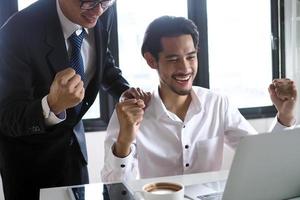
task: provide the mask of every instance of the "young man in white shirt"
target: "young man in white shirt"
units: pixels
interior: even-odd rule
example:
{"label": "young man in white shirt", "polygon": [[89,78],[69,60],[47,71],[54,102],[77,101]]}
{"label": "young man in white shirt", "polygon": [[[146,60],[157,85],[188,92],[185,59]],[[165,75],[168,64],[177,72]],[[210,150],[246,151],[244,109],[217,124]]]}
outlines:
{"label": "young man in white shirt", "polygon": [[[207,89],[192,85],[197,72],[197,50],[199,38],[197,29],[193,22],[181,17],[164,16],[155,20],[149,25],[144,38],[142,53],[149,66],[157,71],[160,79],[160,83],[157,90],[152,93],[150,103],[146,109],[143,100],[131,99],[118,103],[107,130],[107,137],[105,141],[105,163],[102,173],[102,181],[117,181],[137,178],[138,173],[140,178],[145,178],[203,172],[219,170],[222,164],[224,143],[235,148],[241,137],[250,134],[257,134],[256,130],[250,125],[240,113],[237,108],[231,105],[226,97],[215,93]],[[278,111],[272,130],[281,129],[292,126],[295,122],[294,111],[297,92],[293,82],[288,80],[275,80],[269,87],[270,96]],[[280,91],[277,85],[286,82],[290,85],[291,90],[286,94]]]}

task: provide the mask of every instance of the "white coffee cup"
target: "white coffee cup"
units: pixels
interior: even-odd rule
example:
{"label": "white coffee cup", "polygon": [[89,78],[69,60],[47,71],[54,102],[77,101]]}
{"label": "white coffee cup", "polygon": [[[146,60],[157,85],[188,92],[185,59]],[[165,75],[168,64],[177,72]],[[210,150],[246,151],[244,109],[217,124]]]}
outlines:
{"label": "white coffee cup", "polygon": [[164,182],[158,182],[154,183],[151,183],[144,185],[142,191],[136,193],[135,195],[137,199],[154,200],[183,200],[184,198],[184,187],[183,185],[178,183]]}

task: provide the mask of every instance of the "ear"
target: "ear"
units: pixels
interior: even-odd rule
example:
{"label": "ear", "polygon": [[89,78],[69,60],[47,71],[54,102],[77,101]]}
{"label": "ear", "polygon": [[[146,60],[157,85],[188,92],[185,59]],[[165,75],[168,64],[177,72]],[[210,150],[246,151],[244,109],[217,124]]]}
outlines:
{"label": "ear", "polygon": [[157,63],[156,59],[155,58],[150,52],[147,52],[143,54],[144,58],[149,66],[153,69],[157,69],[158,64]]}

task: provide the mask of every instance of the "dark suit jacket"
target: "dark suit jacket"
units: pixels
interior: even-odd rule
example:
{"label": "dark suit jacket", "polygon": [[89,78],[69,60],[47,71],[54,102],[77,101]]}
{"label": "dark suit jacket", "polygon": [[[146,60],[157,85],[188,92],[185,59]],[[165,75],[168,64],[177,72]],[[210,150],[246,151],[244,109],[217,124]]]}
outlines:
{"label": "dark suit jacket", "polygon": [[32,177],[33,183],[37,177],[44,182],[39,185],[43,187],[56,186],[55,180],[47,183],[47,180],[61,178],[64,174],[64,164],[66,157],[66,150],[74,133],[73,129],[77,125],[77,132],[76,136],[80,144],[81,151],[86,159],[86,149],[81,118],[92,104],[101,86],[109,93],[118,98],[128,87],[126,80],[122,77],[119,69],[115,66],[113,58],[107,48],[113,13],[110,8],[101,16],[95,28],[96,54],[96,73],[86,90],[80,115],[76,117],[74,109],[67,109],[67,120],[54,126],[48,127],[44,124],[44,118],[40,100],[49,93],[50,86],[56,73],[68,67],[68,57],[62,30],[56,10],[55,0],[41,0],[28,8],[14,15],[0,30],[0,170],[10,174],[19,173],[21,178],[25,173]]}

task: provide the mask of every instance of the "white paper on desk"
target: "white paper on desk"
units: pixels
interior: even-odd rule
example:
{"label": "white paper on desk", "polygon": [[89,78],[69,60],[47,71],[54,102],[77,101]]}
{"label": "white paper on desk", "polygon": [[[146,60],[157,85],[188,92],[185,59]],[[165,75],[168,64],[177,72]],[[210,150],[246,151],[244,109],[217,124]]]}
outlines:
{"label": "white paper on desk", "polygon": [[209,187],[205,186],[202,184],[195,184],[197,185],[193,185],[185,186],[184,191],[185,189],[185,195],[192,199],[197,199],[198,195],[199,196],[210,194],[216,193],[217,191]]}

